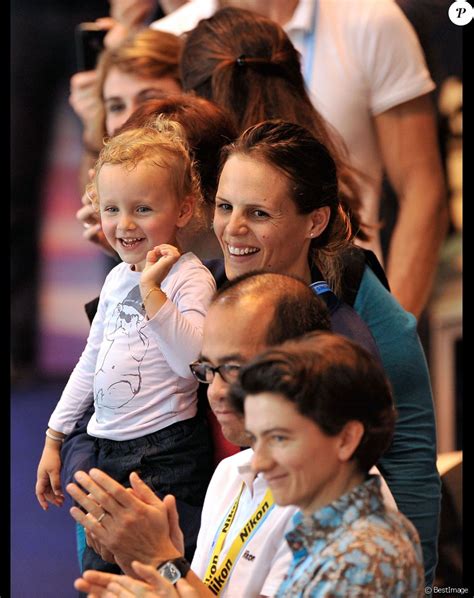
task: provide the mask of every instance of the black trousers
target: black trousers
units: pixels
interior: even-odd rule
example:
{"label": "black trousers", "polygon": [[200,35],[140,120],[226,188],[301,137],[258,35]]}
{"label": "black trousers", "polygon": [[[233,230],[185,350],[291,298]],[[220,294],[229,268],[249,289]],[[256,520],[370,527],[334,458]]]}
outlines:
{"label": "black trousers", "polygon": [[[178,422],[155,433],[140,438],[127,441],[115,441],[104,439],[95,439],[96,466],[125,486],[130,486],[129,476],[134,470],[142,479],[161,499],[167,494],[173,494],[176,498],[181,527],[185,540],[185,557],[190,561],[193,556],[200,526],[201,512],[206,490],[213,472],[212,446],[210,434],[207,422],[200,414],[191,419]],[[86,546],[83,555],[83,570],[92,569],[120,574],[119,566],[103,561],[96,552]]]}

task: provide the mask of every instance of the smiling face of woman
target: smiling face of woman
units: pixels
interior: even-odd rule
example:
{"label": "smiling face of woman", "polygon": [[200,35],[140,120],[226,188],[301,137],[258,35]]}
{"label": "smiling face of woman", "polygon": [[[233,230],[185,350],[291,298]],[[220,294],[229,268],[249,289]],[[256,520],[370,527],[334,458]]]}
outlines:
{"label": "smiling face of woman", "polygon": [[321,212],[324,208],[305,214],[298,213],[296,205],[290,195],[288,178],[280,171],[263,160],[250,156],[235,153],[225,163],[220,178],[216,198],[214,221],[214,230],[224,254],[226,274],[229,279],[253,270],[260,269],[270,272],[296,275],[310,283],[310,271],[308,256],[311,239],[321,234],[327,224],[322,224]]}
{"label": "smiling face of woman", "polygon": [[254,395],[248,395],[245,400],[245,424],[253,450],[252,467],[255,473],[262,472],[273,493],[276,503],[281,506],[296,505],[307,514],[311,513],[336,499],[343,493],[345,477],[341,475],[344,467],[340,457],[341,434],[330,436],[324,433],[318,424],[298,412],[294,404],[281,395],[269,392],[264,392]]}

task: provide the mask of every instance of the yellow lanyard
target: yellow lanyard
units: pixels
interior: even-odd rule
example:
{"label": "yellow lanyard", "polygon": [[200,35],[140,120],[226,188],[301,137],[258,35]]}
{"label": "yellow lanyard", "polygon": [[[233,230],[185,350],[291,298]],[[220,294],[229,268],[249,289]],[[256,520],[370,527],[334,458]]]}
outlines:
{"label": "yellow lanyard", "polygon": [[219,558],[225,539],[234,519],[244,486],[243,483],[239,494],[230,509],[217,539],[206,571],[204,582],[217,597],[222,591],[230,575],[231,570],[244,546],[254,534],[274,506],[274,500],[270,489],[267,490],[263,498],[252,515],[244,525],[232,543],[224,559],[218,568],[217,565]]}

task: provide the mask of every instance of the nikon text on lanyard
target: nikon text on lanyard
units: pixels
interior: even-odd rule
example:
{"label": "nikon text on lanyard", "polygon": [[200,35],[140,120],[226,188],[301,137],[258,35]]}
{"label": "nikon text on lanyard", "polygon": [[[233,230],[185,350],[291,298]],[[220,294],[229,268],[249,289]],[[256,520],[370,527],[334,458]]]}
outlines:
{"label": "nikon text on lanyard", "polygon": [[262,500],[254,512],[238,533],[222,561],[220,566],[217,565],[219,558],[225,539],[235,517],[240,499],[245,485],[243,483],[239,494],[230,509],[225,519],[215,543],[209,563],[205,575],[204,582],[215,595],[218,597],[224,588],[233,567],[237,561],[243,548],[262,524],[274,506],[274,500],[270,489],[267,490]]}

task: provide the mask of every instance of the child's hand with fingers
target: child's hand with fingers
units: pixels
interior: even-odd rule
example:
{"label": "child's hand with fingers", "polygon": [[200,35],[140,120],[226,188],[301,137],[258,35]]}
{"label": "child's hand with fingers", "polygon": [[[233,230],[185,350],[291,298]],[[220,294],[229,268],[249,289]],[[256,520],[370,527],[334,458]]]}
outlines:
{"label": "child's hand with fingers", "polygon": [[145,265],[141,276],[140,285],[142,292],[142,296],[150,289],[154,287],[159,287],[173,266],[179,259],[181,254],[175,246],[167,244],[161,244],[147,253]]}
{"label": "child's hand with fingers", "polygon": [[141,275],[140,284],[140,290],[143,302],[148,318],[152,318],[161,308],[167,300],[166,294],[161,290],[160,285],[166,277],[175,263],[180,259],[180,252],[175,246],[167,244],[162,244],[147,253],[145,265]]}
{"label": "child's hand with fingers", "polygon": [[36,487],[35,492],[38,502],[44,510],[48,510],[48,502],[57,506],[62,506],[64,499],[64,495],[62,491],[60,478],[61,462],[59,446],[53,441],[51,442],[47,439],[40,462],[38,466]]}

